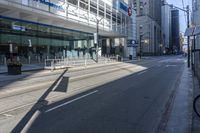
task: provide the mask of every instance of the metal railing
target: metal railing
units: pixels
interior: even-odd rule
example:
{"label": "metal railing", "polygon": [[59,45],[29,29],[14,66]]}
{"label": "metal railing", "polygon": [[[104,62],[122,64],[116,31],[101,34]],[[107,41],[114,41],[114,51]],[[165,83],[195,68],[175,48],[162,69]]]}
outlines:
{"label": "metal railing", "polygon": [[82,66],[86,67],[90,65],[101,64],[105,64],[115,62],[117,61],[117,57],[116,56],[102,57],[104,56],[100,57],[99,56],[98,64],[95,59],[91,58],[74,58],[68,59],[70,58],[58,59],[45,59],[45,69],[50,69],[52,70],[66,68],[75,67]]}

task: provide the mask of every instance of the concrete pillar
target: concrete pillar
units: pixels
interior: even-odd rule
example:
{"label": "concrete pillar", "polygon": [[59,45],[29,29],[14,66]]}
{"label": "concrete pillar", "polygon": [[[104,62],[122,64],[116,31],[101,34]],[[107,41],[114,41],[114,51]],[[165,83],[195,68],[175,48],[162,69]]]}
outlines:
{"label": "concrete pillar", "polygon": [[110,54],[110,39],[108,39],[110,38],[106,39],[106,54]]}
{"label": "concrete pillar", "polygon": [[47,48],[47,59],[49,59],[50,55],[50,45],[48,45]]}
{"label": "concrete pillar", "polygon": [[121,38],[121,42],[123,49],[123,56],[125,57],[127,53],[127,38]]}
{"label": "concrete pillar", "polygon": [[115,49],[115,53],[116,55],[119,54],[120,50],[119,52],[120,40],[119,38],[115,38],[114,41]]}

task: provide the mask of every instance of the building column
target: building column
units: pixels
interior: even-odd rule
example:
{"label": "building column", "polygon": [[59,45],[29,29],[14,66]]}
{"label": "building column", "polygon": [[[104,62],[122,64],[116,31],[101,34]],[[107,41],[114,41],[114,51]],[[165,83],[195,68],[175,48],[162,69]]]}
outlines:
{"label": "building column", "polygon": [[110,54],[110,39],[108,37],[106,40],[106,53],[107,55]]}

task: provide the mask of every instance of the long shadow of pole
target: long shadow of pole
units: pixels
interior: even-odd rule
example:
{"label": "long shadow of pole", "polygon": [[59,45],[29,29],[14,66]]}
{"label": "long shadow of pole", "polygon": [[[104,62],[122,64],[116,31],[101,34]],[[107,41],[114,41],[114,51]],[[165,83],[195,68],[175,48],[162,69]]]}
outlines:
{"label": "long shadow of pole", "polygon": [[61,79],[67,71],[67,68],[56,80],[38,100],[33,106],[30,110],[22,119],[11,132],[12,133],[24,133],[28,132],[28,131],[35,119],[39,116],[41,111],[40,108],[48,104],[48,101],[45,100],[46,98],[53,89]]}

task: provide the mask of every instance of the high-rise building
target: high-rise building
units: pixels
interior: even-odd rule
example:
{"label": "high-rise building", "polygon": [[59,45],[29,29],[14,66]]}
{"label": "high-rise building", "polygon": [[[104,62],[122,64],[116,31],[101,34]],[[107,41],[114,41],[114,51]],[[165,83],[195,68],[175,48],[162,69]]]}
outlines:
{"label": "high-rise building", "polygon": [[[165,53],[169,53],[170,52],[171,42],[171,7],[167,4],[163,5],[162,6],[162,25],[161,23],[162,27],[162,31],[163,45]],[[165,0],[164,1],[164,3],[167,3]]]}
{"label": "high-rise building", "polygon": [[[137,9],[137,39],[139,40],[141,35],[142,45],[141,44],[142,49],[142,53],[148,55],[157,55],[161,53],[162,42],[162,38],[161,33],[162,35],[161,22],[161,0],[134,0],[135,6],[136,11]],[[146,43],[144,43],[144,40],[146,40]]]}
{"label": "high-rise building", "polygon": [[172,28],[171,26],[172,30],[172,44],[170,50],[171,48],[173,54],[174,53],[180,52],[180,29],[179,14],[179,10],[175,9],[171,9],[171,20]]}
{"label": "high-rise building", "polygon": [[[99,37],[100,55],[113,55],[120,54],[125,56],[127,47],[127,39],[133,31],[132,32],[133,27],[129,27],[130,22],[135,17],[130,18],[128,14],[129,6],[129,0],[50,0],[0,0],[0,63],[3,63],[6,56],[9,52],[11,43],[12,45],[12,52],[19,56],[19,60],[26,63],[28,58],[33,62],[43,61],[48,58],[81,58],[86,56],[95,57],[95,48],[94,35],[97,31],[97,20],[100,20],[99,25]],[[129,32],[128,29],[132,29]]]}

